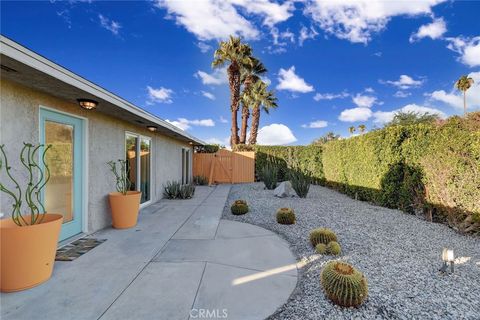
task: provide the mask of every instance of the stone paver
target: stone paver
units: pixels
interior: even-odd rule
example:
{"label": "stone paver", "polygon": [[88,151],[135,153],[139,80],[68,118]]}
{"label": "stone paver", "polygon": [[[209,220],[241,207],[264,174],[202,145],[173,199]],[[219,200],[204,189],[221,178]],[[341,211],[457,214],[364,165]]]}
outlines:
{"label": "stone paver", "polygon": [[220,219],[230,188],[227,184],[215,187],[197,187],[195,198],[188,200],[162,200],[142,210],[137,227],[125,230],[104,229],[93,236],[108,240],[86,254],[71,262],[57,262],[51,279],[44,284],[26,291],[1,295],[1,319],[167,319],[192,319],[208,313],[210,319],[263,319],[272,313],[286,301],[296,285],[297,277],[296,260],[286,242],[271,232],[252,225]]}

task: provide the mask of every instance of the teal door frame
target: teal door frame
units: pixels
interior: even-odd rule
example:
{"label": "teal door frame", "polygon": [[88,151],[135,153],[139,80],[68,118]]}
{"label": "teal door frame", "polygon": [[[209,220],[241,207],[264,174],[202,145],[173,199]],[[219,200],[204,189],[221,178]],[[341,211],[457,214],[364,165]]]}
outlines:
{"label": "teal door frame", "polygon": [[[48,121],[69,125],[73,127],[73,193],[72,197],[73,201],[73,220],[62,224],[59,242],[83,232],[84,214],[84,204],[85,196],[84,192],[85,174],[84,160],[85,140],[85,124],[86,120],[78,117],[46,108],[40,107],[39,111],[40,117],[40,143],[45,144],[45,122]],[[42,201],[45,201],[44,189],[43,188]]]}

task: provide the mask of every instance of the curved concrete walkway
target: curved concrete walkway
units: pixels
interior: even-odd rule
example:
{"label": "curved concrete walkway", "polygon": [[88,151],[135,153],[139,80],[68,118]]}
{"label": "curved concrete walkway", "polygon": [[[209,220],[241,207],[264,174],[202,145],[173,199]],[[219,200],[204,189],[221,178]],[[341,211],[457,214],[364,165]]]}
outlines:
{"label": "curved concrete walkway", "polygon": [[215,187],[198,187],[194,198],[189,200],[162,200],[142,210],[137,228],[126,230],[105,229],[94,235],[98,238],[105,238],[109,240],[72,262],[56,262],[53,278],[41,286],[22,292],[1,295],[1,319],[30,319],[34,318],[57,319],[208,319],[265,319],[286,301],[297,284],[297,273],[296,260],[286,242],[273,233],[257,226],[220,219],[230,188],[224,185]]}

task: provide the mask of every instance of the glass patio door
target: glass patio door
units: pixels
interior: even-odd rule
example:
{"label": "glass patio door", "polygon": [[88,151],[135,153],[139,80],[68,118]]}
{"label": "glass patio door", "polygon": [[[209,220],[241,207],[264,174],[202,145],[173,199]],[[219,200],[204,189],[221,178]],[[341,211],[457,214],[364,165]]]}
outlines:
{"label": "glass patio door", "polygon": [[151,200],[151,149],[152,147],[150,138],[130,133],[126,133],[126,137],[125,141],[126,145],[126,151],[127,171],[128,171],[131,184],[130,190],[135,191],[142,191],[141,200],[142,204]]}
{"label": "glass patio door", "polygon": [[40,143],[47,145],[52,145],[46,156],[46,162],[50,171],[50,179],[43,191],[43,199],[46,212],[62,214],[64,216],[60,237],[60,241],[66,239],[82,232],[83,198],[83,135],[84,125],[82,119],[45,109],[40,109]]}

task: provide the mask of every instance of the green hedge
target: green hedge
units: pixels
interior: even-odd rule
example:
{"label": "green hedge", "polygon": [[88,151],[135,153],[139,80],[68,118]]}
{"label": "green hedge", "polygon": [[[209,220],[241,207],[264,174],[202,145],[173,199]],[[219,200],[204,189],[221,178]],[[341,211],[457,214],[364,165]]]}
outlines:
{"label": "green hedge", "polygon": [[440,123],[393,126],[348,139],[327,142],[323,147],[323,170],[327,184],[353,197],[411,213],[424,214],[436,221],[446,221],[453,227],[463,232],[480,233],[480,113],[473,113],[466,119],[454,117]]}
{"label": "green hedge", "polygon": [[278,177],[279,181],[285,180],[288,169],[294,167],[304,173],[311,177],[314,183],[321,184],[324,182],[324,176],[322,166],[322,150],[321,146],[312,145],[308,146],[262,146],[258,145],[254,146],[244,145],[237,145],[235,149],[237,151],[255,151],[256,153],[255,169],[257,180],[262,169],[269,160],[277,164],[278,170]]}

